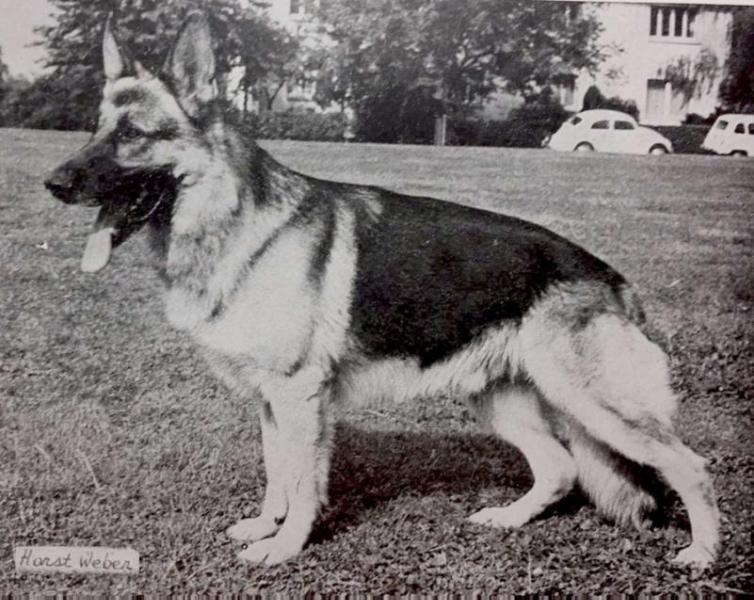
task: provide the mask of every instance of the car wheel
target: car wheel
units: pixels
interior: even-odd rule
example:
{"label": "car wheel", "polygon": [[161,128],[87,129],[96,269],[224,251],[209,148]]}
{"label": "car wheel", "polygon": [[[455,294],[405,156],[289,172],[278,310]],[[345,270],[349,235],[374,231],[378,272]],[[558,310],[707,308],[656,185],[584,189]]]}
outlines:
{"label": "car wheel", "polygon": [[736,156],[743,157],[747,156],[747,155],[746,151],[740,150],[735,150],[730,153],[731,156]]}
{"label": "car wheel", "polygon": [[663,155],[668,154],[668,150],[665,146],[661,145],[658,144],[650,148],[649,153],[651,155]]}
{"label": "car wheel", "polygon": [[583,143],[580,143],[575,147],[574,151],[579,152],[590,152],[594,151],[594,147],[589,143],[585,142],[581,142]]}

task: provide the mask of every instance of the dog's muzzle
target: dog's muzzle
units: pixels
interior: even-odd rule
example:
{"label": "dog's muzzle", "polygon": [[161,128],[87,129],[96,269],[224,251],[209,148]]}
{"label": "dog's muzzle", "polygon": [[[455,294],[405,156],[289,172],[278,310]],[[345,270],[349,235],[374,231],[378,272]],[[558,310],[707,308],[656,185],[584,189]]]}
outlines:
{"label": "dog's muzzle", "polygon": [[65,163],[53,171],[43,183],[55,198],[66,203],[99,208],[99,213],[88,237],[81,263],[81,269],[86,272],[97,272],[107,265],[113,248],[119,245],[149,220],[160,216],[159,211],[169,211],[175,191],[175,182],[168,168],[152,169],[126,169],[119,166],[107,156],[98,156],[85,150],[81,155]]}
{"label": "dog's muzzle", "polygon": [[95,198],[82,195],[85,185],[85,178],[76,170],[70,169],[64,165],[54,170],[45,180],[44,185],[55,198],[67,204],[78,204],[86,206],[96,206],[100,204]]}

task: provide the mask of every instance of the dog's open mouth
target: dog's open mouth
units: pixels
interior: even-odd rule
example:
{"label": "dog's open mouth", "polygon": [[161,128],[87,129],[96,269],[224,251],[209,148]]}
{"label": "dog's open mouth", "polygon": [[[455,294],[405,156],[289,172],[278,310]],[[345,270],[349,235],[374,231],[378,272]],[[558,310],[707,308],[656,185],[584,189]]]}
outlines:
{"label": "dog's open mouth", "polygon": [[164,175],[155,173],[145,177],[136,186],[132,182],[117,189],[111,190],[107,198],[103,198],[100,203],[100,209],[88,238],[81,261],[81,270],[90,273],[100,271],[108,264],[113,248],[118,246],[150,220],[165,213],[172,198],[172,186]]}

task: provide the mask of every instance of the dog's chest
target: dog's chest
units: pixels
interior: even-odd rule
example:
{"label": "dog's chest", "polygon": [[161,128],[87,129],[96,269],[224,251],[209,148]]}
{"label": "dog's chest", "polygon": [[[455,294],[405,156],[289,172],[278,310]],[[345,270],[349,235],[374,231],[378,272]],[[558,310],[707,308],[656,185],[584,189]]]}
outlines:
{"label": "dog's chest", "polygon": [[287,372],[306,352],[311,338],[316,297],[308,276],[311,247],[300,235],[288,235],[281,238],[259,258],[240,269],[229,273],[221,281],[213,281],[210,295],[221,299],[206,303],[196,297],[192,302],[188,294],[179,289],[169,291],[167,303],[167,315],[172,324],[180,328],[189,330],[200,344],[213,352],[241,361],[252,367]]}

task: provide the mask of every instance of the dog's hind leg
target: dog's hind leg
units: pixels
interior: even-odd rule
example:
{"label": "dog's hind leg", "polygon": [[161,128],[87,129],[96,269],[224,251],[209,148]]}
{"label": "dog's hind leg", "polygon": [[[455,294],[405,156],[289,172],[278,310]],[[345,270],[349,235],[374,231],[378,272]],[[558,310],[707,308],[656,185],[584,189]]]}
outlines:
{"label": "dog's hind leg", "polygon": [[260,515],[254,518],[243,519],[228,529],[227,534],[232,538],[239,541],[257,541],[270,536],[277,532],[285,517],[288,509],[283,477],[284,471],[285,449],[270,404],[261,400],[259,409],[262,437],[265,469],[266,473],[266,487]]}
{"label": "dog's hind leg", "polygon": [[287,505],[287,510],[284,521],[275,535],[253,543],[238,555],[242,559],[251,562],[263,562],[269,565],[280,563],[293,557],[301,551],[309,536],[319,510],[326,498],[327,476],[331,443],[331,430],[327,412],[329,403],[330,391],[319,374],[302,370],[295,377],[277,378],[262,387],[262,393],[269,405],[277,430],[276,442],[279,460],[277,464]]}
{"label": "dog's hind leg", "polygon": [[676,561],[704,566],[714,560],[719,540],[719,518],[710,478],[705,469],[705,461],[682,443],[672,429],[671,419],[676,403],[670,388],[665,355],[625,318],[609,314],[598,315],[579,327],[553,311],[531,321],[523,327],[521,335],[523,367],[547,401],[579,422],[588,434],[634,462],[654,468],[679,495],[687,509],[691,526],[692,544],[678,554]]}
{"label": "dog's hind leg", "polygon": [[550,423],[544,411],[549,409],[543,406],[539,397],[533,389],[521,386],[495,390],[475,400],[481,419],[503,439],[515,446],[523,453],[530,466],[534,480],[533,486],[526,494],[508,506],[485,508],[469,517],[472,522],[500,527],[519,527],[534,518],[571,491],[576,480],[576,465],[570,453],[555,436]]}

